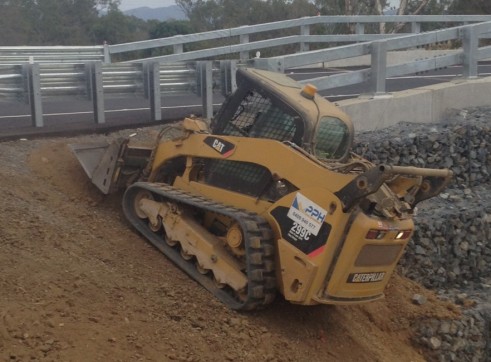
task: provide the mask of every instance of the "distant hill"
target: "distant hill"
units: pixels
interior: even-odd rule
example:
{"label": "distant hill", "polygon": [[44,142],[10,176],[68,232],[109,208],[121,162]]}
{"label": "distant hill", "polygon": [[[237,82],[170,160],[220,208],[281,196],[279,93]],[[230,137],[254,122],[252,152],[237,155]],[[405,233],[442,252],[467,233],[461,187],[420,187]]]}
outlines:
{"label": "distant hill", "polygon": [[156,8],[142,7],[127,10],[123,12],[125,15],[132,16],[145,20],[149,20],[153,19],[163,21],[172,19],[179,20],[187,19],[187,18],[180,7],[176,5],[171,6],[163,7]]}

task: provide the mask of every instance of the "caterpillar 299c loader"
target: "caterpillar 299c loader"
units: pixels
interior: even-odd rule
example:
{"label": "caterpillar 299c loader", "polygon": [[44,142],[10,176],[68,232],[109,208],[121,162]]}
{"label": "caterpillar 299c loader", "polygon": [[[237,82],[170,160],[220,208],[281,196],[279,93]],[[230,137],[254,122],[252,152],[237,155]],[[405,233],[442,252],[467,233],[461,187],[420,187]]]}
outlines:
{"label": "caterpillar 299c loader", "polygon": [[132,146],[127,139],[108,144],[71,146],[86,172],[103,193],[109,193],[125,187],[123,210],[128,220],[140,233],[190,276],[233,310],[250,310],[270,304],[278,291],[290,302],[304,305],[361,303],[381,298],[391,275],[413,231],[413,213],[416,204],[441,192],[451,178],[451,171],[373,164],[350,152],[353,140],[353,126],[348,116],[318,94],[312,85],[303,87],[284,75],[255,69],[240,69],[237,73],[237,90],[228,97],[210,125],[198,118],[187,118],[176,125],[165,127],[148,147]]}

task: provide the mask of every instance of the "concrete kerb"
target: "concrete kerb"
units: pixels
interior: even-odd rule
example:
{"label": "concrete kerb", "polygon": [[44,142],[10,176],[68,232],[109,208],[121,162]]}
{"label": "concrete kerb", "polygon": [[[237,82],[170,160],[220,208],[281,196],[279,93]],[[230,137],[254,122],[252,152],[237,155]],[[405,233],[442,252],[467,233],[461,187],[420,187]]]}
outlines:
{"label": "concrete kerb", "polygon": [[400,122],[427,123],[435,123],[440,121],[451,111],[455,109],[491,105],[491,77],[481,78],[482,79],[462,80],[447,83],[443,83],[395,93],[390,97],[363,97],[345,100],[336,103],[352,118],[356,131],[362,131],[380,129],[394,125]]}

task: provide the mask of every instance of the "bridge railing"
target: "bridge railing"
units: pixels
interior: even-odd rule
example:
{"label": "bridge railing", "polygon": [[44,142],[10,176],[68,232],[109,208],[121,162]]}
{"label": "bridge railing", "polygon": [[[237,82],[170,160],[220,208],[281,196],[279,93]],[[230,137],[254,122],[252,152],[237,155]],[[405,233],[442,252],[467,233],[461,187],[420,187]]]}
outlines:
{"label": "bridge railing", "polygon": [[[369,68],[346,73],[306,80],[302,82],[314,84],[320,91],[370,81],[372,94],[385,93],[385,84],[388,77],[400,76],[414,73],[441,69],[449,66],[463,64],[463,77],[477,77],[479,60],[491,59],[491,46],[483,45],[481,40],[486,39],[491,31],[491,21],[483,23],[463,26],[431,32],[397,37],[389,39],[305,52],[264,59],[252,59],[249,64],[258,68],[281,72],[290,68],[310,66],[321,63],[368,55],[371,59]],[[419,47],[430,47],[445,42],[463,43],[461,47],[448,52],[451,54],[437,56],[427,59],[406,60],[402,63],[388,66],[387,61],[388,52]]]}
{"label": "bridge railing", "polygon": [[229,92],[235,87],[235,63],[230,61],[214,62],[194,62],[170,64],[150,63],[118,64],[105,64],[99,61],[82,64],[44,64],[0,65],[0,100],[26,103],[30,105],[32,125],[36,127],[44,127],[43,101],[61,97],[76,97],[92,101],[94,120],[98,124],[105,123],[104,100],[109,97],[128,96],[146,98],[150,107],[152,120],[161,120],[161,98],[167,96],[196,94],[202,97],[204,115],[210,119],[212,115],[212,94],[220,91]]}
{"label": "bridge railing", "polygon": [[[287,45],[296,44],[299,51],[308,51],[310,43],[320,44],[362,42],[384,39],[401,36],[401,33],[393,34],[366,33],[367,29],[381,23],[390,24],[410,24],[410,33],[421,33],[422,24],[436,23],[447,26],[463,25],[478,22],[491,21],[491,15],[389,15],[375,16],[364,15],[360,16],[316,16],[226,29],[122,44],[93,46],[18,46],[0,47],[0,64],[10,65],[30,62],[41,63],[82,63],[90,61],[101,61],[109,64],[114,56],[130,59],[135,62],[146,61],[156,61],[170,63],[184,61],[205,59],[223,56],[237,55],[242,61],[250,58],[249,53],[264,49],[278,48]],[[320,27],[325,28],[340,24],[352,25],[356,34],[332,34],[316,35],[313,30]],[[163,49],[171,54],[141,58],[141,52],[158,52]],[[290,36],[279,36],[277,30],[298,29],[297,34]],[[210,48],[209,41],[218,41],[226,39],[227,45]],[[206,49],[186,51],[187,46],[195,47],[205,46]],[[265,35],[270,39],[264,40],[257,40],[258,35]]]}
{"label": "bridge railing", "polygon": [[103,46],[0,46],[0,65],[9,65],[27,63],[53,63],[57,64],[64,63],[77,63],[95,61],[102,61],[109,62],[109,54],[107,51],[107,45]]}
{"label": "bridge railing", "polygon": [[[173,54],[141,58],[135,59],[130,61],[148,61],[171,62],[213,58],[235,54],[239,54],[240,60],[246,60],[250,58],[250,52],[266,49],[276,48],[297,43],[300,52],[309,50],[309,44],[313,43],[320,44],[352,42],[369,41],[398,37],[405,34],[365,34],[367,24],[393,23],[394,24],[407,23],[411,24],[411,33],[420,33],[422,23],[434,23],[445,24],[449,26],[462,25],[469,23],[491,21],[491,15],[391,15],[373,16],[362,16],[316,16],[227,29],[185,35],[181,35],[165,38],[113,45],[109,45],[107,50],[109,58],[117,54],[124,54],[128,56],[136,52],[165,49]],[[311,34],[311,26],[330,26],[336,24],[353,24],[356,34],[345,34],[319,35]],[[227,39],[227,45],[210,48],[208,43],[206,49],[185,51],[185,46],[193,45],[212,40],[222,40]],[[290,36],[280,36],[274,31],[298,28],[298,34]],[[252,36],[263,34],[269,35],[272,39],[262,40],[252,40]]]}
{"label": "bridge railing", "polygon": [[[32,125],[36,127],[43,127],[43,101],[52,97],[67,96],[84,97],[92,102],[95,123],[105,123],[104,104],[105,98],[121,95],[132,96],[143,96],[149,101],[152,120],[162,120],[161,107],[162,96],[174,94],[196,94],[202,97],[203,116],[209,119],[212,115],[213,105],[213,94],[221,90],[224,95],[234,90],[236,61],[200,61],[173,63],[164,63],[157,59],[139,62],[106,64],[100,61],[75,64],[24,63],[20,65],[0,65],[0,100],[14,100],[28,103],[31,108]],[[491,46],[487,46],[481,40],[488,37],[491,32],[491,21],[425,33],[401,36],[394,38],[286,55],[267,59],[252,59],[248,65],[260,68],[281,71],[293,67],[305,66],[353,57],[368,55],[371,59],[369,68],[330,76],[301,81],[312,83],[322,90],[349,85],[369,82],[373,94],[385,93],[385,81],[389,77],[442,68],[463,63],[463,76],[470,78],[478,76],[478,60],[491,58]],[[387,66],[387,51],[409,48],[432,46],[439,43],[448,41],[463,45],[450,54],[429,59],[414,60],[394,65]]]}

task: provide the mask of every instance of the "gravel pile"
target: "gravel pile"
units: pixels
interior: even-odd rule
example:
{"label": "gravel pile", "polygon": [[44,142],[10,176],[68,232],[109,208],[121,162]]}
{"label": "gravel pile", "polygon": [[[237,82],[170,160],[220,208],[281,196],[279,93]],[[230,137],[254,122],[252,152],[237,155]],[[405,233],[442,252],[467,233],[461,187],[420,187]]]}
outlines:
{"label": "gravel pile", "polygon": [[430,319],[422,322],[419,326],[417,332],[418,336],[415,342],[431,351],[426,355],[437,361],[470,361],[474,362],[483,361],[490,361],[487,358],[486,337],[483,333],[487,326],[487,322],[480,313],[465,313],[461,320],[446,320]]}
{"label": "gravel pile", "polygon": [[463,306],[463,318],[457,321],[425,320],[417,327],[418,335],[416,343],[430,350],[435,361],[487,361],[491,359],[491,341],[489,337],[491,322],[491,242],[491,195],[491,108],[480,108],[458,111],[441,123],[432,125],[402,124],[382,130],[359,133],[356,139],[355,152],[376,163],[433,168],[450,168],[454,173],[454,179],[448,188],[439,196],[421,203],[418,207],[415,232],[400,263],[400,273],[438,292],[442,299],[451,299]]}
{"label": "gravel pile", "polygon": [[491,284],[491,245],[486,242],[491,237],[491,108],[478,108],[469,111],[465,110],[438,125],[424,125],[404,124],[374,132],[365,132],[358,135],[356,152],[376,163],[435,168],[450,168],[455,176],[450,186],[439,196],[418,205],[415,233],[401,263],[402,273],[430,288],[476,287]]}
{"label": "gravel pile", "polygon": [[415,233],[409,244],[404,257],[400,264],[403,274],[430,288],[453,288],[486,287],[491,284],[491,244],[487,243],[491,235],[491,198],[490,188],[481,184],[470,189],[450,189],[436,199],[427,202],[421,206],[415,219],[416,225]]}
{"label": "gravel pile", "polygon": [[433,168],[450,168],[454,173],[454,185],[461,187],[470,187],[490,182],[491,166],[491,109],[475,108],[477,109],[460,111],[439,124],[427,125],[408,123],[401,123],[395,126],[381,130],[359,133],[356,139],[357,144],[354,151],[377,163]]}

